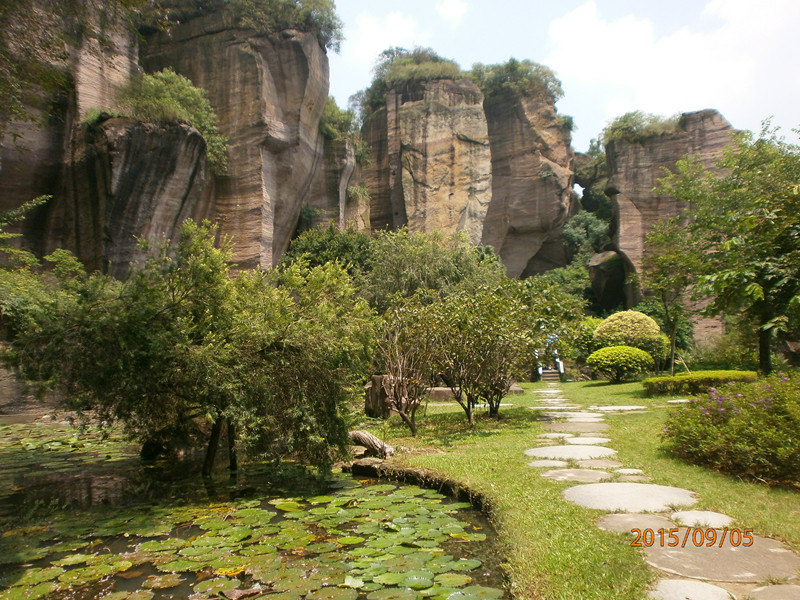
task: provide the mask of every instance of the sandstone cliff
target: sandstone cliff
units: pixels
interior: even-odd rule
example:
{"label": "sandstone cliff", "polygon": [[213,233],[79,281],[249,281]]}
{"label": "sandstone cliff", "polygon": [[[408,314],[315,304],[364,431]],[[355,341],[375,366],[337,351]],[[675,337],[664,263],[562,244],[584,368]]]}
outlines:
{"label": "sandstone cliff", "polygon": [[672,198],[658,195],[654,190],[658,179],[664,176],[664,169],[674,170],[676,162],[687,155],[698,157],[706,167],[712,167],[721,156],[724,147],[731,141],[732,127],[716,110],[705,110],[681,115],[678,132],[658,135],[642,141],[613,140],[607,145],[606,154],[609,176],[606,192],[614,204],[616,227],[613,233],[613,243],[636,273],[640,270],[644,247],[644,238],[656,221],[677,215],[686,208]]}
{"label": "sandstone cliff", "polygon": [[394,229],[404,226],[416,231],[463,231],[474,244],[480,243],[486,214],[491,197],[491,160],[487,127],[482,105],[483,96],[470,80],[439,80],[419,84],[414,94],[407,95],[392,91],[387,92],[386,107],[369,116],[364,127],[364,136],[372,151],[372,163],[364,169],[363,177],[371,197],[371,225],[373,229]]}
{"label": "sandstone cliff", "polygon": [[569,131],[559,123],[553,100],[548,96],[521,96],[514,94],[505,94],[487,99],[485,106],[492,156],[492,201],[486,216],[482,243],[493,246],[501,257],[510,277],[525,277],[568,264],[569,260],[560,237],[562,226],[578,208],[573,191],[573,153]]}
{"label": "sandstone cliff", "polygon": [[303,206],[311,203],[311,192],[315,178],[321,169],[324,148],[318,125],[328,94],[328,64],[326,55],[313,34],[289,30],[274,36],[259,35],[234,27],[229,16],[223,12],[195,18],[167,32],[157,33],[148,40],[142,61],[148,72],[170,67],[208,92],[209,99],[219,118],[219,131],[229,139],[228,172],[215,181],[216,214],[221,233],[233,239],[234,260],[241,268],[268,267],[287,247]]}
{"label": "sandstone cliff", "polygon": [[159,125],[145,124],[125,119],[111,119],[95,126],[81,125],[74,130],[59,193],[47,208],[43,232],[43,252],[50,252],[58,248],[70,248],[89,270],[99,269],[119,278],[127,275],[129,263],[143,256],[137,246],[137,237],[157,244],[165,238],[175,238],[181,223],[188,218],[201,220],[210,216],[213,208],[213,182],[208,176],[204,139],[195,129],[183,124]]}

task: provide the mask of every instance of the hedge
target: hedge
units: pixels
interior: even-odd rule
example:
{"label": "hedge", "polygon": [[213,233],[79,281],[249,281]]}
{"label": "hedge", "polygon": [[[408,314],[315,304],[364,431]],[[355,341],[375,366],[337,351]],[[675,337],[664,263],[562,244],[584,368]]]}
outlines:
{"label": "hedge", "polygon": [[717,370],[715,371],[697,371],[693,373],[684,373],[673,376],[661,376],[648,378],[641,382],[644,387],[648,396],[675,394],[686,394],[690,395],[706,393],[711,387],[717,387],[730,382],[754,382],[757,378],[757,373],[753,371]]}
{"label": "hedge", "polygon": [[609,378],[611,383],[620,383],[626,379],[652,369],[654,365],[654,360],[650,354],[638,348],[627,346],[612,346],[598,349],[587,358],[587,364],[596,372]]}

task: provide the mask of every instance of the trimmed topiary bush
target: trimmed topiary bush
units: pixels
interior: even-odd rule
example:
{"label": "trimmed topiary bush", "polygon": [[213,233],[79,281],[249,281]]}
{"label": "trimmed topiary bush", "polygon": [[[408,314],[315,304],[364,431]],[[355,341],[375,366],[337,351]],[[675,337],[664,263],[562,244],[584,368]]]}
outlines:
{"label": "trimmed topiary bush", "polygon": [[642,381],[648,396],[652,396],[672,394],[704,394],[712,387],[718,387],[731,382],[754,382],[757,378],[757,373],[753,371],[721,370],[717,371],[698,371],[691,373],[685,373],[672,376],[651,377]]}
{"label": "trimmed topiary bush", "polygon": [[613,314],[604,320],[596,329],[594,335],[595,344],[599,347],[620,346],[629,346],[641,349],[649,354],[656,360],[663,360],[669,348],[669,341],[662,333],[655,320],[641,312],[629,310]]}
{"label": "trimmed topiary bush", "polygon": [[654,361],[651,355],[641,349],[628,346],[612,346],[598,349],[587,358],[587,364],[598,374],[608,377],[611,383],[620,383],[626,379],[647,371],[654,367]]}
{"label": "trimmed topiary bush", "polygon": [[707,394],[673,411],[668,418],[663,434],[664,446],[673,455],[692,463],[712,468],[739,477],[761,481],[771,484],[797,485],[800,481],[800,375],[789,376],[779,375],[752,383],[735,383],[709,390]]}

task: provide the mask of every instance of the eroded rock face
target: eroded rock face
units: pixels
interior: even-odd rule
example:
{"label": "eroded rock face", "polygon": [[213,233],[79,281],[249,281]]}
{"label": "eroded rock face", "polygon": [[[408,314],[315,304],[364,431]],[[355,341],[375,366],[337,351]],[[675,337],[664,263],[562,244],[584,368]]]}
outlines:
{"label": "eroded rock face", "polygon": [[644,238],[657,220],[675,216],[686,208],[672,197],[658,195],[653,189],[658,185],[657,180],[664,176],[664,168],[674,171],[676,162],[688,155],[698,157],[707,168],[711,168],[720,157],[725,146],[731,142],[733,128],[716,110],[705,110],[681,115],[680,132],[658,135],[643,142],[616,140],[609,143],[606,149],[609,179],[606,191],[614,203],[617,227],[613,234],[613,243],[618,251],[626,257],[635,272],[640,272],[644,250]]}
{"label": "eroded rock face", "polygon": [[111,119],[94,127],[83,125],[75,129],[63,178],[62,193],[55,197],[48,208],[43,231],[43,252],[50,252],[58,248],[67,248],[73,251],[89,270],[103,270],[116,277],[127,275],[130,262],[143,257],[135,237],[158,244],[164,237],[175,239],[181,224],[188,218],[199,220],[209,217],[213,210],[213,182],[208,176],[204,139],[196,130],[184,124],[159,125],[145,124],[126,119]]}
{"label": "eroded rock face", "polygon": [[578,208],[573,191],[573,155],[570,132],[559,123],[553,99],[547,96],[530,97],[510,95],[489,98],[485,103],[492,157],[492,200],[484,223],[482,243],[493,246],[500,255],[510,277],[524,277],[565,265],[569,260],[561,240],[561,231],[564,224]]}
{"label": "eroded rock face", "polygon": [[364,135],[372,150],[372,163],[364,169],[364,180],[371,195],[371,224],[373,229],[394,229],[407,225],[412,231],[463,231],[474,244],[480,243],[486,214],[491,198],[491,159],[487,126],[482,106],[483,96],[470,80],[441,80],[423,83],[411,95],[392,91],[387,93],[386,106],[369,117],[365,123]]}
{"label": "eroded rock face", "polygon": [[155,34],[148,42],[142,61],[149,72],[171,67],[208,92],[208,97],[218,116],[220,132],[229,138],[228,172],[215,180],[216,218],[220,225],[220,232],[233,240],[234,260],[242,268],[269,267],[286,248],[295,229],[302,205],[312,205],[311,196],[316,174],[321,168],[324,146],[317,127],[328,95],[328,64],[326,55],[314,35],[290,30],[271,37],[236,28],[227,13],[217,13],[193,19],[171,30]]}

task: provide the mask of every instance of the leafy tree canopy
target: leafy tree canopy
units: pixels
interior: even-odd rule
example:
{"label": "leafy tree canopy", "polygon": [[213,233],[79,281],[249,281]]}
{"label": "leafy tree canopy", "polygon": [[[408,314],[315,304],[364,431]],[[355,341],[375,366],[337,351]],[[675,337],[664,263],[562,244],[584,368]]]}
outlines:
{"label": "leafy tree canopy", "polygon": [[545,66],[526,59],[521,61],[511,57],[506,63],[492,65],[474,64],[469,75],[487,97],[497,96],[506,94],[519,95],[537,95],[544,94],[550,96],[554,101],[563,97],[563,91],[561,83],[552,70]]}
{"label": "leafy tree canopy", "polygon": [[670,195],[690,206],[685,227],[693,244],[693,250],[702,269],[697,289],[712,299],[707,311],[713,314],[743,314],[758,333],[760,370],[771,371],[771,344],[775,334],[786,331],[790,323],[800,318],[800,145],[786,143],[767,122],[759,137],[747,132],[736,134],[717,165],[718,171],[706,171],[699,160],[688,158],[677,163],[675,172],[660,181],[659,193]]}

